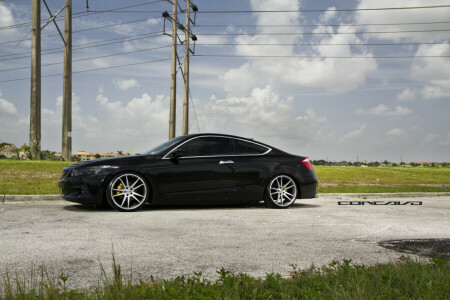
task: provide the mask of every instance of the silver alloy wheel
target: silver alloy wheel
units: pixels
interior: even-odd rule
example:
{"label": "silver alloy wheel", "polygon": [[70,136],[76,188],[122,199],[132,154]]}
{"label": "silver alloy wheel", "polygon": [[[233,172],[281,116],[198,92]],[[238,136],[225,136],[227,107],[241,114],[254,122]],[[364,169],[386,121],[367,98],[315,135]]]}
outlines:
{"label": "silver alloy wheel", "polygon": [[146,184],[143,179],[139,176],[135,174],[126,173],[117,177],[112,184],[110,190],[110,198],[118,208],[125,210],[133,210],[141,206],[147,197],[147,188]]}
{"label": "silver alloy wheel", "polygon": [[277,206],[282,207],[286,207],[292,204],[296,200],[297,194],[297,188],[295,182],[289,177],[285,175],[279,175],[272,180],[269,185],[269,195],[273,203]]}

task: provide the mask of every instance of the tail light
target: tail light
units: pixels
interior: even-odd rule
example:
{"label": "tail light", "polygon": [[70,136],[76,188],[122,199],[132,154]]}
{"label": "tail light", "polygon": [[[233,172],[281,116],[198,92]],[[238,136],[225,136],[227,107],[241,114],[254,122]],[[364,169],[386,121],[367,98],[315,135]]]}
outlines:
{"label": "tail light", "polygon": [[313,171],[314,170],[311,162],[308,158],[303,158],[305,159],[301,160],[301,162],[309,171]]}

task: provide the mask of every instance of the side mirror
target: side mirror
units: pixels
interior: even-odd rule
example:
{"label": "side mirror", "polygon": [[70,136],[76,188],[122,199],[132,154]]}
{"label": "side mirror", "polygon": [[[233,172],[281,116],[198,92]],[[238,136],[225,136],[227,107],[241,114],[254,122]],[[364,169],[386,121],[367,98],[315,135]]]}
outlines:
{"label": "side mirror", "polygon": [[178,158],[183,156],[184,154],[184,150],[177,148],[179,149],[176,149],[170,154],[172,158]]}

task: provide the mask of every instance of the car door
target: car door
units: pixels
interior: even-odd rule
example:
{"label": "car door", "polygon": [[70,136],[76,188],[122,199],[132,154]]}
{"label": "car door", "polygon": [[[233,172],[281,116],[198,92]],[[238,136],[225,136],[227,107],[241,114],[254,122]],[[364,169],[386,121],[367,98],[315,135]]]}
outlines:
{"label": "car door", "polygon": [[237,184],[235,197],[249,201],[258,201],[262,200],[264,189],[264,182],[271,173],[272,169],[276,163],[270,161],[270,159],[265,155],[270,152],[271,148],[250,141],[238,139],[233,139],[235,151],[235,162],[238,165],[237,170],[238,175],[237,178]]}
{"label": "car door", "polygon": [[236,172],[236,166],[232,149],[231,139],[226,137],[216,136],[199,136],[191,139],[172,150],[171,153],[177,149],[183,151],[182,157],[172,158],[170,152],[162,159],[165,160],[164,167],[159,169],[158,176],[160,197],[163,202],[181,201],[184,202],[201,202],[210,203],[227,202],[235,188],[237,179]]}

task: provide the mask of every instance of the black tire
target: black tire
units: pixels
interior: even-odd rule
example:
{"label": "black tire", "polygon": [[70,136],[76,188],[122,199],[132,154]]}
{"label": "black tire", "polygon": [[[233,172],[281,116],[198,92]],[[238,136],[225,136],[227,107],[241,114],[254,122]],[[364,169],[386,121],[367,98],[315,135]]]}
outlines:
{"label": "black tire", "polygon": [[266,207],[271,208],[287,208],[293,205],[297,197],[298,193],[298,188],[296,183],[294,179],[288,175],[280,174],[282,175],[277,175],[272,178],[267,185],[264,200]]}
{"label": "black tire", "polygon": [[136,211],[143,207],[148,201],[150,194],[150,189],[149,185],[143,176],[134,172],[124,172],[126,173],[121,173],[113,177],[108,184],[106,191],[107,200],[111,207],[118,211]]}

